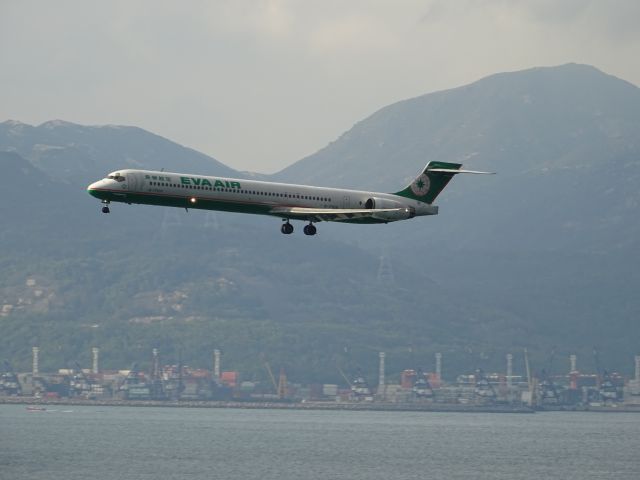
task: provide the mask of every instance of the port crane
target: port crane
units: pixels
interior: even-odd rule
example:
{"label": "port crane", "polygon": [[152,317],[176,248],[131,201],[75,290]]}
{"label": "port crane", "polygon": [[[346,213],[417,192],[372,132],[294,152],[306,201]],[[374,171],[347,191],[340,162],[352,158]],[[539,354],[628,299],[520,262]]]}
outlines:
{"label": "port crane", "polygon": [[86,376],[80,364],[76,360],[74,363],[77,369],[77,374],[74,376],[70,385],[76,395],[83,396],[89,399],[95,397],[93,394],[93,381]]}
{"label": "port crane", "polygon": [[475,385],[474,392],[476,396],[485,400],[486,401],[494,401],[497,396],[496,392],[492,384],[490,383],[483,370],[479,368],[475,373]]}
{"label": "port crane", "polygon": [[416,380],[412,388],[412,393],[418,398],[429,398],[433,397],[433,390],[426,376],[422,370],[418,368]]}
{"label": "port crane", "polygon": [[288,391],[287,383],[287,379],[284,367],[281,367],[279,377],[277,381],[270,365],[263,353],[261,356],[262,360],[271,382],[278,397],[281,400],[287,397]]}
{"label": "port crane", "polygon": [[18,377],[11,367],[8,360],[4,360],[5,371],[0,378],[0,386],[6,395],[21,395],[22,391],[21,385]]}
{"label": "port crane", "polygon": [[336,365],[341,375],[345,380],[349,386],[354,397],[358,400],[366,399],[371,398],[371,391],[359,367],[356,372],[356,376],[351,381],[339,365]]}
{"label": "port crane", "polygon": [[597,376],[598,378],[599,388],[598,392],[600,397],[603,402],[615,402],[620,401],[622,396],[621,393],[614,383],[611,374],[606,370],[601,370],[598,351],[594,346],[593,352]]}
{"label": "port crane", "polygon": [[371,391],[360,369],[357,369],[356,376],[352,383],[351,389],[353,393],[357,399],[364,399],[372,396]]}
{"label": "port crane", "polygon": [[349,387],[352,388],[353,388],[352,382],[351,381],[339,365],[336,365],[339,372],[346,382]]}
{"label": "port crane", "polygon": [[125,399],[129,399],[129,390],[131,386],[139,384],[138,369],[138,365],[135,361],[132,365],[119,390],[124,394]]}
{"label": "port crane", "polygon": [[276,380],[270,365],[265,359],[263,362],[266,370],[267,370],[269,377],[274,388],[275,392],[278,392],[278,384]]}
{"label": "port crane", "polygon": [[541,403],[551,404],[555,404],[559,403],[559,397],[558,390],[551,377],[552,366],[555,355],[555,347],[551,353],[548,363],[547,368],[543,368],[541,372],[541,377],[539,387],[539,399]]}
{"label": "port crane", "polygon": [[278,386],[277,390],[278,398],[282,400],[286,398],[288,393],[287,379],[286,374],[284,367],[281,367],[279,378]]}

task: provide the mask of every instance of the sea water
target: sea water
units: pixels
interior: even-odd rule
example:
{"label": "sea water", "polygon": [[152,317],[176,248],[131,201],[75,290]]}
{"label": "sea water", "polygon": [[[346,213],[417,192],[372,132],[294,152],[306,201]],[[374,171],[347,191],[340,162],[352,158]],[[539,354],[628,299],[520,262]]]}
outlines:
{"label": "sea water", "polygon": [[85,479],[291,479],[525,479],[567,479],[640,478],[640,414],[627,413],[553,412],[532,415],[464,413],[209,409],[131,407],[52,406],[41,412],[33,412],[20,405],[0,405],[0,480],[15,480],[42,478]]}

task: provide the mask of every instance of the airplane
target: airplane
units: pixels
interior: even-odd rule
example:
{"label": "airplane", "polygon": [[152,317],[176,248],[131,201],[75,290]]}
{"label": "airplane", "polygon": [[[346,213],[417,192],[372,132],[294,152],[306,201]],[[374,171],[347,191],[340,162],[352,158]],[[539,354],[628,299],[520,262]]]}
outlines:
{"label": "airplane", "polygon": [[108,174],[106,178],[93,183],[87,187],[88,193],[102,201],[102,213],[110,213],[110,202],[178,207],[235,212],[275,216],[282,219],[281,233],[293,234],[294,228],[290,221],[297,220],[308,222],[302,232],[310,237],[318,232],[314,223],[325,221],[366,224],[395,222],[421,216],[438,214],[438,207],[432,204],[456,173],[492,174],[488,172],[462,170],[462,164],[430,161],[410,185],[394,194],[300,185],[210,176],[130,169],[119,170]]}

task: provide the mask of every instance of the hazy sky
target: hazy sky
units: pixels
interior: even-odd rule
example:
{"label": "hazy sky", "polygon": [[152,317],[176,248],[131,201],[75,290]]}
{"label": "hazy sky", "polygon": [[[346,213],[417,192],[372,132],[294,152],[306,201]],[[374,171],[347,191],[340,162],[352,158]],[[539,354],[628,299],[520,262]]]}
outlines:
{"label": "hazy sky", "polygon": [[389,103],[430,92],[462,85],[496,72],[572,62],[588,63],[640,86],[640,0],[442,0],[200,1],[56,1],[0,0],[0,122],[10,118],[35,125],[54,118],[85,124],[133,124],[210,155],[235,168],[270,173],[320,149],[356,123]]}

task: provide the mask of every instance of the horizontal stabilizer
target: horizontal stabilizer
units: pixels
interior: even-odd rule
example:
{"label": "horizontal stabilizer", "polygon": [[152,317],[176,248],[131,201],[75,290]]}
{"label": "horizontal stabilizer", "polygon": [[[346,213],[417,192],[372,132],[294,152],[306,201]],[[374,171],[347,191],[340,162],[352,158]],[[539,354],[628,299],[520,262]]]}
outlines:
{"label": "horizontal stabilizer", "polygon": [[496,173],[494,172],[477,171],[467,170],[458,170],[452,169],[436,168],[430,169],[432,168],[428,168],[427,171],[432,172],[448,173],[455,174],[465,173],[472,174],[488,174],[492,175]]}

